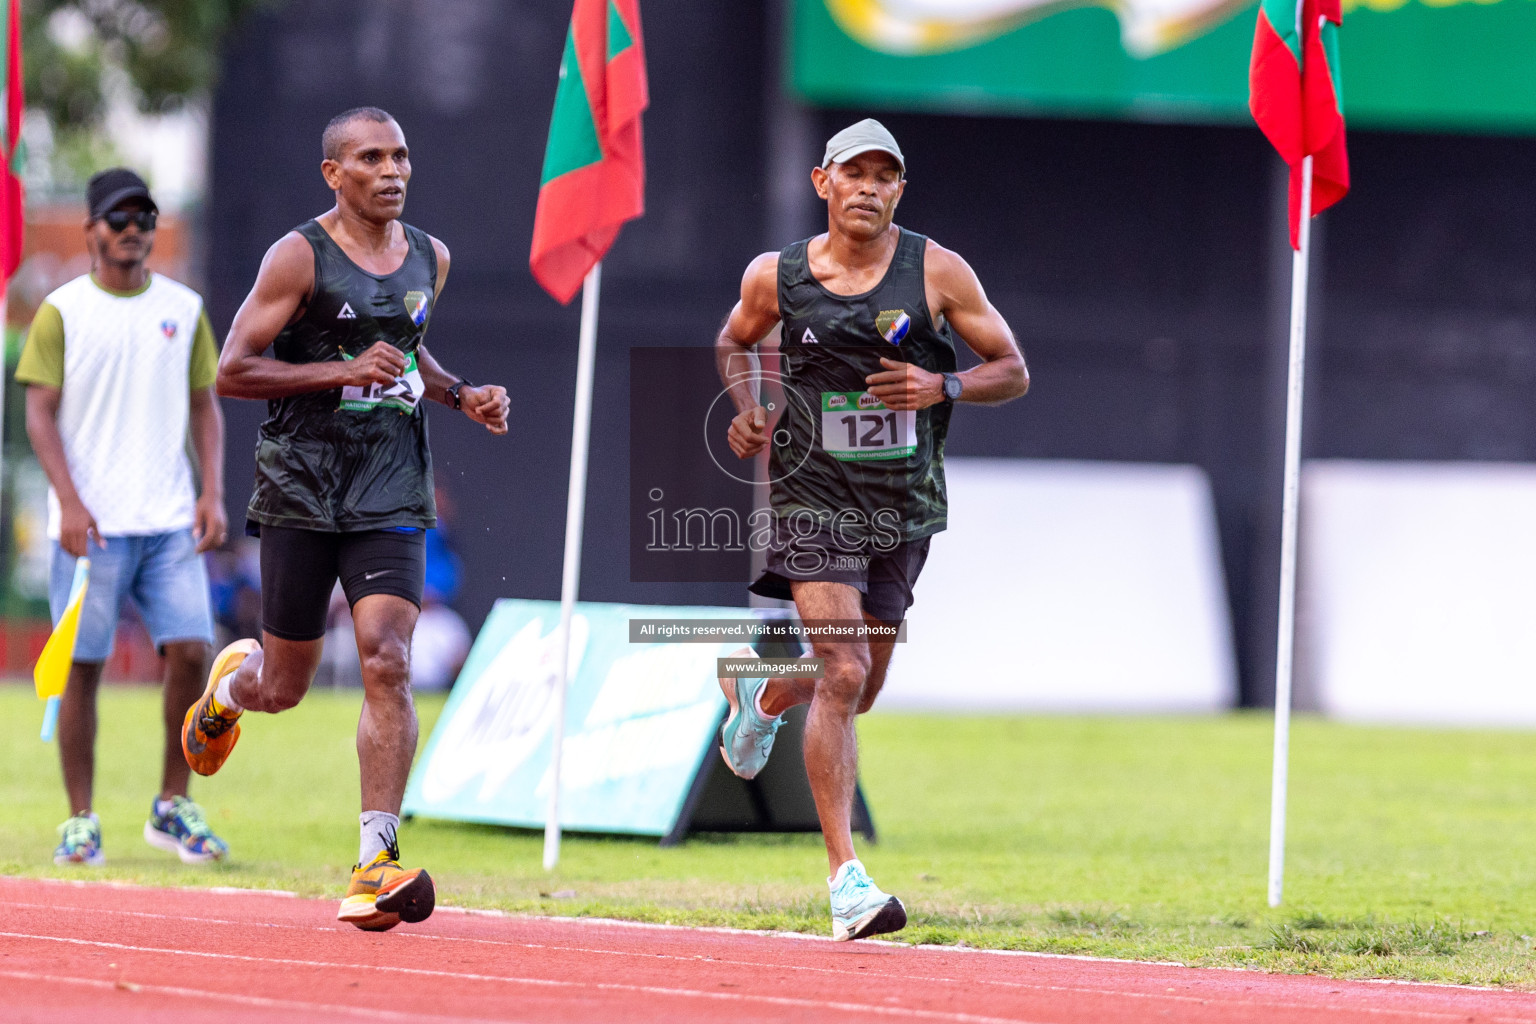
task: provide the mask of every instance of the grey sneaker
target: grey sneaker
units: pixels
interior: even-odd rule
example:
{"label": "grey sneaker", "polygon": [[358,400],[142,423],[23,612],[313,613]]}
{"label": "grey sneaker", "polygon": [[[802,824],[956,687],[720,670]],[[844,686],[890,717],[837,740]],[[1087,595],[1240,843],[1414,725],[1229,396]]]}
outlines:
{"label": "grey sneaker", "polygon": [[[763,769],[770,754],[776,733],[782,723],[782,717],[766,718],[757,709],[757,696],[768,681],[765,677],[719,677],[719,684],[730,706],[730,712],[721,730],[722,756],[733,773],[744,779],[752,779]],[[734,659],[757,658],[756,652],[749,648],[744,648],[730,656]]]}
{"label": "grey sneaker", "polygon": [[863,938],[897,931],[906,926],[907,918],[904,907],[899,899],[880,890],[868,876],[861,862],[855,859],[844,863],[833,878],[828,880],[833,921],[833,939],[841,941]]}

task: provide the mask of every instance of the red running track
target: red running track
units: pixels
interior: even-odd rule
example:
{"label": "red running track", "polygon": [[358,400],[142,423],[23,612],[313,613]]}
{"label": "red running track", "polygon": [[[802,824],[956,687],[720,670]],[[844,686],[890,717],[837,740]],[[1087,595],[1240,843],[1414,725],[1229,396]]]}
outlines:
{"label": "red running track", "polygon": [[10,1024],[91,1019],[120,1024],[182,1020],[243,1024],[342,1022],[704,1022],[914,1022],[1076,1024],[1159,1022],[1434,1024],[1438,1022],[1536,1022],[1536,994],[1442,986],[1390,984],[1029,954],[1005,954],[881,943],[836,943],[818,938],[438,910],[427,922],[376,935],[334,921],[335,904],[267,893],[148,889],[113,885],[0,878],[0,1021]]}

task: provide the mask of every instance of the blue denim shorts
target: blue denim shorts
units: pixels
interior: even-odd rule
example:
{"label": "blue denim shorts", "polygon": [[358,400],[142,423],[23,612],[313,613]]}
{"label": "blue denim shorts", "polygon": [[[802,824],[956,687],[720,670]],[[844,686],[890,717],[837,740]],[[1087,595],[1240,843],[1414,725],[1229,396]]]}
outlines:
{"label": "blue denim shorts", "polygon": [[[173,641],[197,641],[212,644],[213,629],[209,583],[203,557],[195,552],[195,542],[190,529],[157,534],[107,537],[105,551],[92,543],[89,549],[90,571],[73,660],[88,663],[103,662],[110,656],[123,599],[130,599],[140,614],[157,649]],[[51,542],[50,611],[56,624],[67,605],[76,559]]]}

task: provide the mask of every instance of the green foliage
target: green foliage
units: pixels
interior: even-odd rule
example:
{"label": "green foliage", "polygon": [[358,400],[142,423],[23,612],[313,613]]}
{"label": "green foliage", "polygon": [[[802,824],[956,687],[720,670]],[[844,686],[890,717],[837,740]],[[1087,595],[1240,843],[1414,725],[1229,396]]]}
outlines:
{"label": "green foliage", "polygon": [[249,12],[273,5],[278,0],[24,0],[22,11],[27,104],[45,111],[57,133],[97,127],[105,112],[109,75],[124,74],[142,111],[163,112],[208,93],[217,79],[220,42],[227,31]]}
{"label": "green foliage", "polygon": [[[1271,720],[1257,713],[1201,718],[1126,718],[927,716],[876,713],[860,720],[861,769],[881,841],[859,849],[877,882],[906,901],[911,921],[900,940],[1335,975],[1536,987],[1536,904],[1528,884],[1536,871],[1536,765],[1529,733],[1371,728],[1298,718],[1293,729],[1286,906],[1271,910],[1265,900]],[[143,844],[138,835],[158,778],[158,694],[151,689],[103,688],[97,808],[103,819],[108,865],[87,877],[153,885],[231,885],[339,898],[356,852],[358,693],[316,691],[291,713],[247,717],[241,743],[224,772],[194,784],[215,828],[232,843],[233,861],[210,869],[185,866]],[[699,835],[670,850],[642,837],[567,835],[557,873],[541,870],[541,833],[418,819],[401,829],[405,861],[430,867],[444,904],[517,912],[825,933],[828,928],[823,845],[815,835]],[[0,874],[80,877],[50,864],[54,827],[67,813],[54,753],[35,737],[41,709],[27,686],[0,687]],[[422,700],[423,737],[443,702]]]}

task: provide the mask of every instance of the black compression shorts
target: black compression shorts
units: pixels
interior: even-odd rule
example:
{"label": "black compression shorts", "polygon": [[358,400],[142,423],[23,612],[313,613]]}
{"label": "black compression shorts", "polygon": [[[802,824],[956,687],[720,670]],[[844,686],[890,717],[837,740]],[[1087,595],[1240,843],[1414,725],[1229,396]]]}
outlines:
{"label": "black compression shorts", "polygon": [[425,566],[424,530],[414,527],[338,533],[262,525],[260,555],[263,629],[274,636],[293,641],[319,640],[325,633],[330,596],[338,577],[350,606],[369,594],[387,594],[401,597],[420,607],[424,588]]}
{"label": "black compression shorts", "polygon": [[824,526],[806,536],[795,532],[786,518],[776,518],[774,540],[767,553],[765,571],[748,589],[756,595],[782,600],[792,600],[792,581],[821,581],[848,584],[860,590],[862,607],[868,615],[887,624],[901,621],[913,602],[913,588],[926,561],[931,537],[902,542],[885,551],[867,543],[849,543]]}

